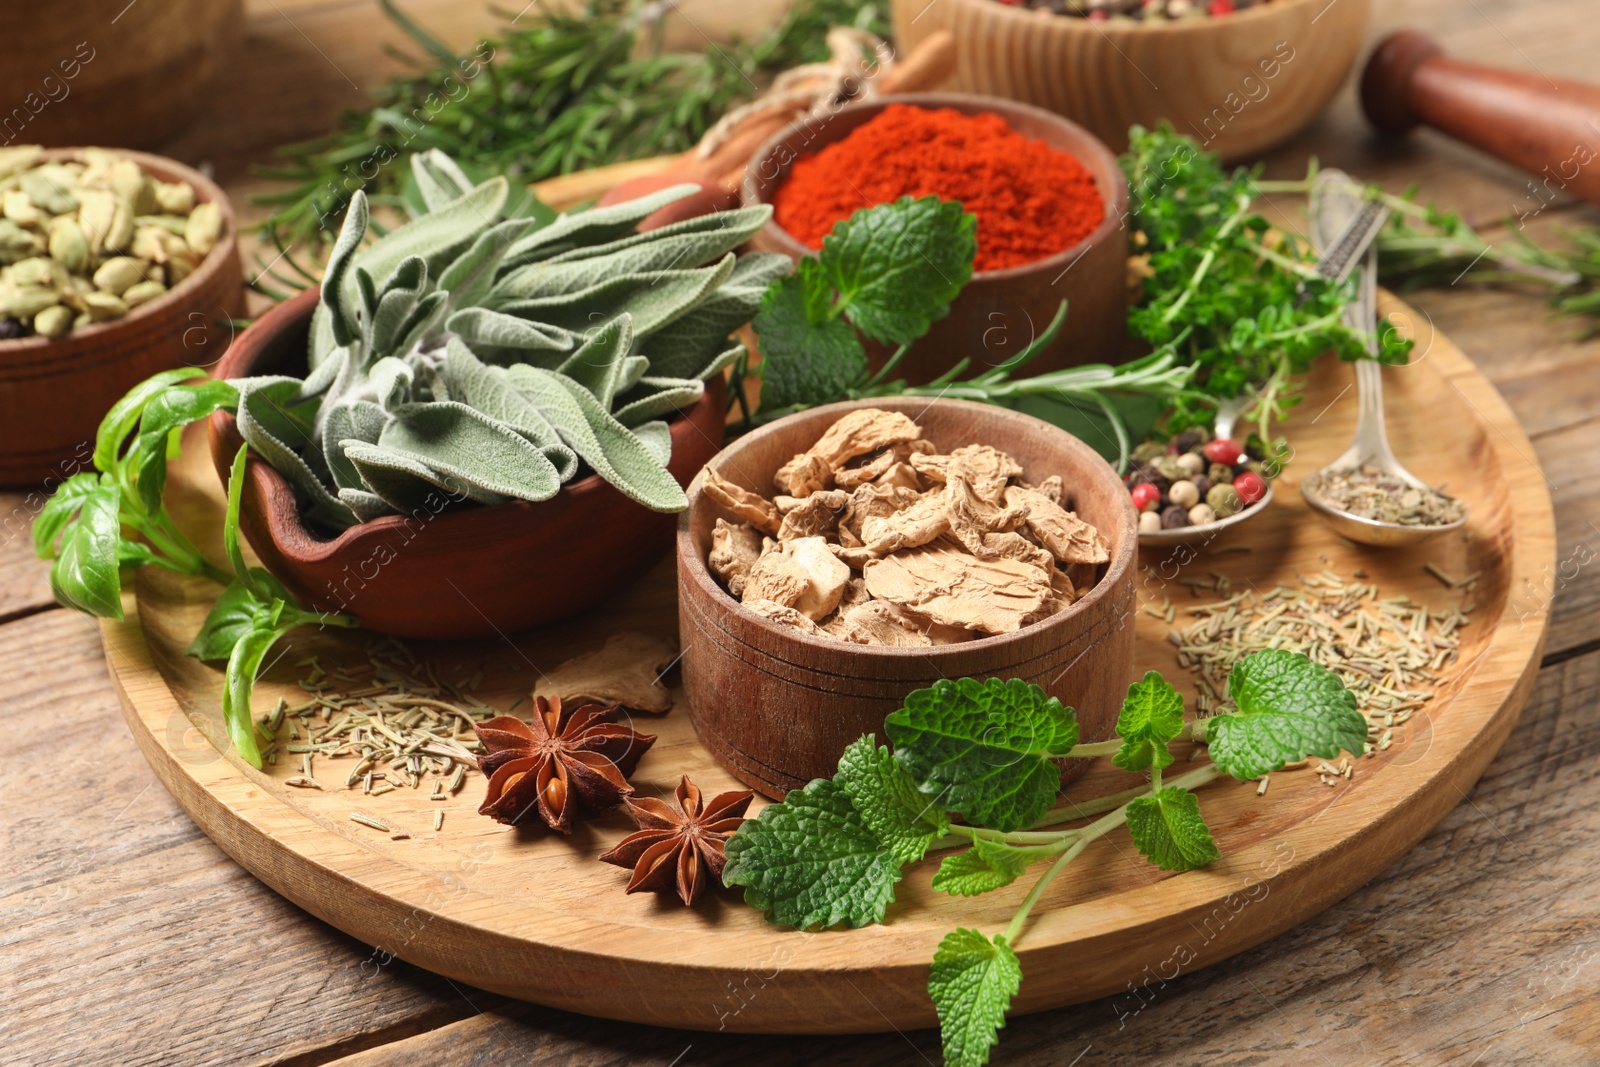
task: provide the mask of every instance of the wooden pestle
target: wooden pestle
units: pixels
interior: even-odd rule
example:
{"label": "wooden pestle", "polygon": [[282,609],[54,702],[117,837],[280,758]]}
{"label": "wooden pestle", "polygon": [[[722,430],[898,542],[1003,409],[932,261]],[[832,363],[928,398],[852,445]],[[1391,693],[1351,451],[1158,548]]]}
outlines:
{"label": "wooden pestle", "polygon": [[1363,109],[1372,124],[1385,133],[1401,134],[1420,124],[1427,124],[1534,175],[1548,191],[1533,190],[1546,201],[1562,190],[1593,203],[1600,203],[1600,86],[1472,64],[1448,57],[1428,35],[1408,29],[1389,35],[1376,46],[1363,72],[1360,90]]}

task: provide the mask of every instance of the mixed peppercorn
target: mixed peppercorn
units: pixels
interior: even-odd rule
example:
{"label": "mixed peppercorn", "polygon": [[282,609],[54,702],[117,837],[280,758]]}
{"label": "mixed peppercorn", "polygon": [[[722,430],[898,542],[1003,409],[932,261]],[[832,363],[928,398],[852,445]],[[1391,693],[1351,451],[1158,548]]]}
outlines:
{"label": "mixed peppercorn", "polygon": [[1229,438],[1209,438],[1205,431],[1191,428],[1167,443],[1146,441],[1133,452],[1134,464],[1124,479],[1140,517],[1140,532],[1208,525],[1257,505],[1267,494],[1267,478],[1260,449],[1252,441],[1244,444]]}

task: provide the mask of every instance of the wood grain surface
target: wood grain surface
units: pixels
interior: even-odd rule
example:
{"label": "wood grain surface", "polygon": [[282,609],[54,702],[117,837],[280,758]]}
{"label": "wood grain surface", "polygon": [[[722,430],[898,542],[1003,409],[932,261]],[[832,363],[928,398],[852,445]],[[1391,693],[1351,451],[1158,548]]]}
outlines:
{"label": "wood grain surface", "polygon": [[[214,1064],[431,1063],[686,1067],[751,1063],[930,1065],[938,1060],[934,1032],[798,1039],[698,1034],[604,1021],[497,998],[395,960],[379,967],[371,950],[305,914],[241,869],[190,822],[131,748],[93,622],[56,608],[26,534],[38,494],[0,493],[0,716],[18,742],[0,751],[0,768],[15,785],[0,828],[6,878],[0,892],[0,986],[12,1010],[0,1017],[4,1061],[22,1064]],[[1532,449],[1511,476],[1545,477],[1556,507],[1558,568],[1533,590],[1553,613],[1545,663],[1520,722],[1483,778],[1418,846],[1353,895],[1302,925],[1228,961],[1178,978],[1131,1019],[1115,997],[1009,1021],[997,1065],[1097,1065],[1592,1065],[1600,1056],[1593,991],[1600,982],[1600,894],[1591,859],[1600,830],[1600,717],[1600,579],[1596,579],[1600,504],[1600,342],[1579,340],[1574,322],[1550,319],[1538,294],[1484,293],[1464,284],[1415,296],[1415,307],[1456,340],[1504,396],[1526,430]],[[382,50],[397,37],[369,0],[248,0],[246,43],[190,133],[160,151],[190,163],[213,161],[236,203],[265,184],[243,172],[273,144],[313,136],[397,62]],[[1494,221],[1529,205],[1525,176],[1427,130],[1396,144],[1372,136],[1347,82],[1324,117],[1265,161],[1271,177],[1301,176],[1310,155],[1399,191],[1411,184],[1504,239]],[[1427,28],[1453,56],[1560,77],[1591,78],[1600,31],[1585,0],[1400,0],[1376,7],[1369,41],[1403,25]],[[499,21],[482,5],[416,0],[406,6],[457,46]],[[1548,243],[1565,227],[1600,222],[1594,211],[1560,201],[1527,222],[1529,236]],[[1302,229],[1295,202],[1282,201],[1282,221]],[[758,18],[766,3],[728,4]],[[694,0],[684,10],[709,31]]]}

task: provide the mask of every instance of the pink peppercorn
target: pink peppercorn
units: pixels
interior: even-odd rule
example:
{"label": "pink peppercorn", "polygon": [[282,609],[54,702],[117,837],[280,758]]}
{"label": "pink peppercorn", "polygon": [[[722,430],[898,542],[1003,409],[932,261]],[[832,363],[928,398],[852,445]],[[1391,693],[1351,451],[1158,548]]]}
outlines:
{"label": "pink peppercorn", "polygon": [[1228,438],[1218,438],[1203,445],[1202,452],[1209,461],[1231,466],[1237,463],[1243,451],[1237,442]]}
{"label": "pink peppercorn", "polygon": [[1266,492],[1266,484],[1258,473],[1247,471],[1235,478],[1232,484],[1242,503],[1247,506],[1253,504],[1262,498]]}
{"label": "pink peppercorn", "polygon": [[1148,483],[1140,483],[1132,488],[1131,493],[1132,501],[1136,509],[1141,512],[1154,510],[1160,504],[1161,492],[1155,485]]}

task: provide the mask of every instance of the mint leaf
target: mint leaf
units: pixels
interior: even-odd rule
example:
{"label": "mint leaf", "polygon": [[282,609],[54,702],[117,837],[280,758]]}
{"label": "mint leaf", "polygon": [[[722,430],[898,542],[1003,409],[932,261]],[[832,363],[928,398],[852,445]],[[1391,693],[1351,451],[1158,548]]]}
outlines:
{"label": "mint leaf", "polygon": [[850,746],[840,759],[834,780],[847,794],[863,820],[883,846],[903,864],[921,860],[931,843],[949,832],[949,819],[944,811],[917,791],[915,783],[897,763],[887,747],[877,746],[873,735],[866,735]]}
{"label": "mint leaf", "polygon": [[931,881],[932,888],[957,896],[975,896],[1010,884],[1023,874],[1029,863],[1060,854],[1062,847],[1049,845],[1019,846],[978,838],[968,850],[946,857]]}
{"label": "mint leaf", "polygon": [[1116,732],[1123,742],[1112,758],[1113,765],[1125,770],[1138,771],[1153,767],[1159,769],[1170,765],[1174,759],[1167,746],[1183,728],[1183,699],[1171,685],[1156,671],[1148,671],[1142,680],[1130,686],[1116,724]]}
{"label": "mint leaf", "polygon": [[1189,870],[1204,866],[1219,858],[1220,854],[1201,815],[1197,798],[1189,791],[1177,786],[1162,788],[1152,796],[1136,798],[1127,804],[1127,823],[1135,845],[1143,855],[1162,870],[1173,871]]}
{"label": "mint leaf", "polygon": [[1012,998],[1020,990],[1021,965],[1002,934],[991,941],[977,930],[961,928],[948,933],[938,947],[930,970],[929,988],[940,1022],[945,1067],[980,1067],[987,1063]]}
{"label": "mint leaf", "polygon": [[1038,687],[1018,679],[961,680],[942,679],[931,688],[914,691],[886,721],[886,729],[894,745],[896,760],[909,772],[921,792],[978,825],[1003,831],[1018,830],[1042,816],[1060,789],[1060,771],[1050,758],[1065,755],[1077,741],[1078,727],[1072,711]]}
{"label": "mint leaf", "polygon": [[856,330],[838,317],[832,307],[832,290],[817,259],[801,259],[795,274],[776,280],[768,289],[752,325],[759,336],[762,359],[762,407],[769,410],[793,406],[815,406],[843,398],[850,385],[867,369],[867,359]]}
{"label": "mint leaf", "polygon": [[1246,657],[1235,665],[1229,677],[1229,694],[1239,710],[1205,720],[1210,759],[1226,772],[1237,779],[1252,779],[1309,756],[1336,757],[1342,749],[1358,756],[1366,743],[1367,723],[1357,708],[1356,696],[1346,688],[1336,674],[1299,653],[1269,648]]}
{"label": "mint leaf", "polygon": [[762,911],[772,923],[807,929],[846,925],[853,928],[882,920],[900,876],[900,864],[870,830],[843,787],[828,779],[817,779],[801,790],[791,791],[783,802],[767,806],[756,820],[746,820],[725,846],[727,862],[723,875],[725,884],[745,886],[745,902]]}
{"label": "mint leaf", "polygon": [[931,324],[947,315],[950,304],[970,278],[976,249],[976,217],[966,213],[960,203],[931,196],[915,199],[908,197],[859,211],[841,223],[824,239],[819,261],[830,285],[839,291],[842,311],[854,326],[875,340],[907,345],[922,336]]}

